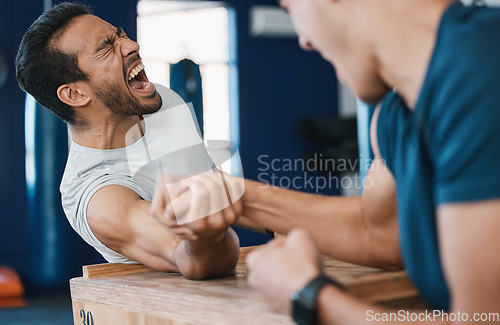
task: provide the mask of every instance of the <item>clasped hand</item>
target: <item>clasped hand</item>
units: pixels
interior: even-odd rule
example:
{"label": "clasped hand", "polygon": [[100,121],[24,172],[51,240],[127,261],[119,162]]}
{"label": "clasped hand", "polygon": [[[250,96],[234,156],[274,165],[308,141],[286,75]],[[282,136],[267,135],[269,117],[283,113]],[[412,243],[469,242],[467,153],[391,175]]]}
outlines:
{"label": "clasped hand", "polygon": [[244,180],[215,170],[181,179],[177,176],[163,174],[158,183],[152,203],[150,212],[160,223],[166,225],[179,239],[194,240],[206,239],[211,240],[222,240],[226,229],[235,223],[242,211],[242,204],[240,199],[244,191]]}

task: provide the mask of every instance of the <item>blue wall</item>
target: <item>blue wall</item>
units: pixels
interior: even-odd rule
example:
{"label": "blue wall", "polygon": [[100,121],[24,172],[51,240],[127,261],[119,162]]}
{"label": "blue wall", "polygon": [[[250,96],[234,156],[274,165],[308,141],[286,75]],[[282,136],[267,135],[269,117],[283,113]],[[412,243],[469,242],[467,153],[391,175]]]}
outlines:
{"label": "blue wall", "polygon": [[[302,151],[311,144],[299,140],[296,129],[296,125],[300,118],[309,115],[326,115],[337,114],[337,83],[334,70],[320,55],[314,52],[305,52],[300,48],[296,39],[257,38],[249,36],[249,8],[253,5],[263,4],[268,5],[276,5],[277,1],[273,0],[265,1],[236,0],[227,2],[236,9],[237,26],[239,90],[240,144],[239,150],[242,160],[244,176],[249,179],[271,181],[270,177],[260,170],[266,167],[258,160],[263,155],[270,156],[260,159],[268,162],[274,159],[301,159]],[[251,245],[265,242],[268,238],[245,231],[238,231],[242,245]],[[282,171],[276,172],[275,176],[284,181],[298,177],[304,179],[304,172],[299,170],[286,172]]]}
{"label": "blue wall", "polygon": [[[275,0],[263,1],[233,0],[227,2],[235,8],[237,24],[237,52],[239,84],[240,152],[242,158],[245,177],[259,179],[259,155],[269,155],[269,159],[292,159],[301,158],[301,152],[308,144],[299,140],[296,131],[296,123],[302,116],[335,114],[337,110],[336,78],[333,68],[317,54],[302,51],[295,40],[255,38],[249,36],[248,11],[251,5],[260,4],[277,5]],[[26,234],[26,194],[24,172],[24,94],[19,88],[15,79],[13,62],[18,45],[25,31],[43,10],[43,0],[1,0],[0,5],[0,47],[9,62],[10,72],[8,83],[0,91],[0,102],[3,117],[0,121],[0,264],[15,267],[26,279],[29,271],[29,239]],[[93,9],[95,14],[124,29],[132,39],[136,39],[136,0],[88,0],[87,4]],[[88,264],[101,259],[75,235],[75,251],[81,264]],[[266,237],[240,232],[242,243],[246,245],[265,241]],[[288,177],[301,176],[301,171],[277,174]],[[75,274],[79,275],[80,270],[75,269]]]}
{"label": "blue wall", "polygon": [[[27,234],[27,218],[24,152],[24,111],[25,95],[19,87],[15,77],[14,61],[18,45],[25,31],[31,24],[43,11],[43,0],[1,0],[0,5],[0,48],[3,52],[9,64],[9,78],[7,83],[0,91],[0,101],[2,116],[0,120],[0,185],[0,265],[11,266],[17,270],[28,285],[33,282],[30,276],[33,272],[30,268],[30,239]],[[132,38],[136,38],[136,0],[111,0],[103,1],[93,0],[86,2],[96,14],[118,26],[122,26]],[[99,255],[74,233],[68,223],[68,229],[72,234],[70,242],[77,262],[72,269],[72,276],[81,275],[81,265],[104,261]],[[57,3],[62,1],[53,1]]]}
{"label": "blue wall", "polygon": [[[320,55],[314,52],[306,52],[299,48],[297,39],[254,38],[249,35],[248,11],[251,5],[260,4],[270,4],[275,5],[276,1],[240,1],[231,2],[236,7],[238,24],[238,55],[240,110],[240,150],[243,160],[245,177],[257,180],[259,172],[257,168],[262,167],[258,160],[259,155],[268,155],[272,158],[285,159],[301,158],[301,153],[306,144],[297,139],[296,124],[300,118],[309,115],[320,115],[337,114],[337,97],[335,73],[331,65],[322,59]],[[292,173],[288,176],[299,175],[299,173]]]}
{"label": "blue wall", "polygon": [[[0,104],[2,115],[0,122],[0,150],[1,154],[0,163],[0,264],[7,264],[22,265],[27,256],[28,242],[26,234],[26,218],[24,174],[24,116],[23,112],[24,104],[24,95],[19,88],[15,79],[13,62],[18,44],[23,33],[22,28],[27,25],[26,20],[31,20],[31,17],[36,17],[41,8],[41,1],[39,6],[33,5],[29,6],[18,1],[7,0],[0,2],[0,48],[9,64],[9,75],[7,83],[0,91]],[[15,14],[18,12],[24,12],[22,16]]]}

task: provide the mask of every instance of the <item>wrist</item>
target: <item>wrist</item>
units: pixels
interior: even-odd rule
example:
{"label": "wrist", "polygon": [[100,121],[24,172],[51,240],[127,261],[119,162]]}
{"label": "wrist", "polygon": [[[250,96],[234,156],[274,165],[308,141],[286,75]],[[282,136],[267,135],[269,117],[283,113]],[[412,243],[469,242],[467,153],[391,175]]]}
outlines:
{"label": "wrist", "polygon": [[[335,310],[337,306],[332,306],[332,301],[340,301],[341,297],[344,293],[340,289],[333,285],[326,285],[318,294],[316,304],[316,318],[317,324],[328,324],[332,322],[331,316],[337,317],[341,316],[339,310]],[[342,310],[342,307],[339,309]]]}
{"label": "wrist", "polygon": [[324,289],[333,286],[343,290],[344,288],[341,284],[328,277],[323,274],[319,274],[319,275],[310,280],[301,290],[295,292],[291,295],[292,305],[292,316],[295,322],[296,322],[300,325],[309,325],[316,324],[318,315],[318,305],[320,293],[324,291]]}
{"label": "wrist", "polygon": [[196,239],[186,239],[187,242],[189,246],[196,247],[207,247],[214,244],[218,244],[222,243],[225,239],[229,228],[227,228],[219,232],[218,232],[214,234],[204,235],[196,234]]}
{"label": "wrist", "polygon": [[275,216],[275,201],[274,203],[275,195],[275,188],[272,186],[261,182],[245,179],[245,192],[242,198],[242,215],[259,228],[261,232],[267,227],[273,231],[277,230],[270,227],[273,223],[271,219]]}
{"label": "wrist", "polygon": [[256,182],[248,179],[244,179],[245,191],[242,197],[242,210],[243,208],[242,214],[245,215],[246,208],[252,206],[253,202],[258,202],[258,185],[260,184]]}
{"label": "wrist", "polygon": [[178,243],[174,251],[174,262],[182,275],[189,279],[204,279],[214,277],[224,276],[232,273],[237,262],[239,253],[239,243],[238,238],[235,233],[229,230],[224,231],[221,242],[215,242],[214,239],[182,240]]}

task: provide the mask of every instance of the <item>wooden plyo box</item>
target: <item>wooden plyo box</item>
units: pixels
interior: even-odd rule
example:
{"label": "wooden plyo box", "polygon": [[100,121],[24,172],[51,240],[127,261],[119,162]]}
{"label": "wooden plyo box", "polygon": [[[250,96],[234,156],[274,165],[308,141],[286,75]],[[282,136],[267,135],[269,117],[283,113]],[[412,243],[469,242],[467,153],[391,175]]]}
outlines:
{"label": "wooden plyo box", "polygon": [[[103,264],[84,267],[84,277],[71,279],[70,283],[74,321],[74,325],[157,325],[240,324],[262,325],[271,324],[294,324],[290,317],[272,312],[260,298],[257,292],[249,287],[246,280],[247,272],[245,257],[252,248],[242,248],[235,275],[219,279],[199,281],[187,280],[180,275],[156,272],[142,265],[118,264]],[[355,265],[324,258],[325,272],[344,285],[353,295],[378,304],[402,308],[412,308],[424,306],[416,290],[408,279],[404,271],[386,272],[376,269]]]}

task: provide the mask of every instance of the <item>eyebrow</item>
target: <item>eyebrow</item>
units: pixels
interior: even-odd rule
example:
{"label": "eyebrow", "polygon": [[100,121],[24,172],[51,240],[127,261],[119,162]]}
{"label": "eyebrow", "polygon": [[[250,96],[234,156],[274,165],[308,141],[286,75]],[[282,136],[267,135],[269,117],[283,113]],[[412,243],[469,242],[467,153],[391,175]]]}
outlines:
{"label": "eyebrow", "polygon": [[[96,52],[98,52],[110,45],[110,40],[113,38],[108,36],[107,38],[100,43],[96,50]],[[121,37],[125,34],[122,28],[121,27],[117,27],[116,29],[115,27],[115,32],[116,36]]]}

